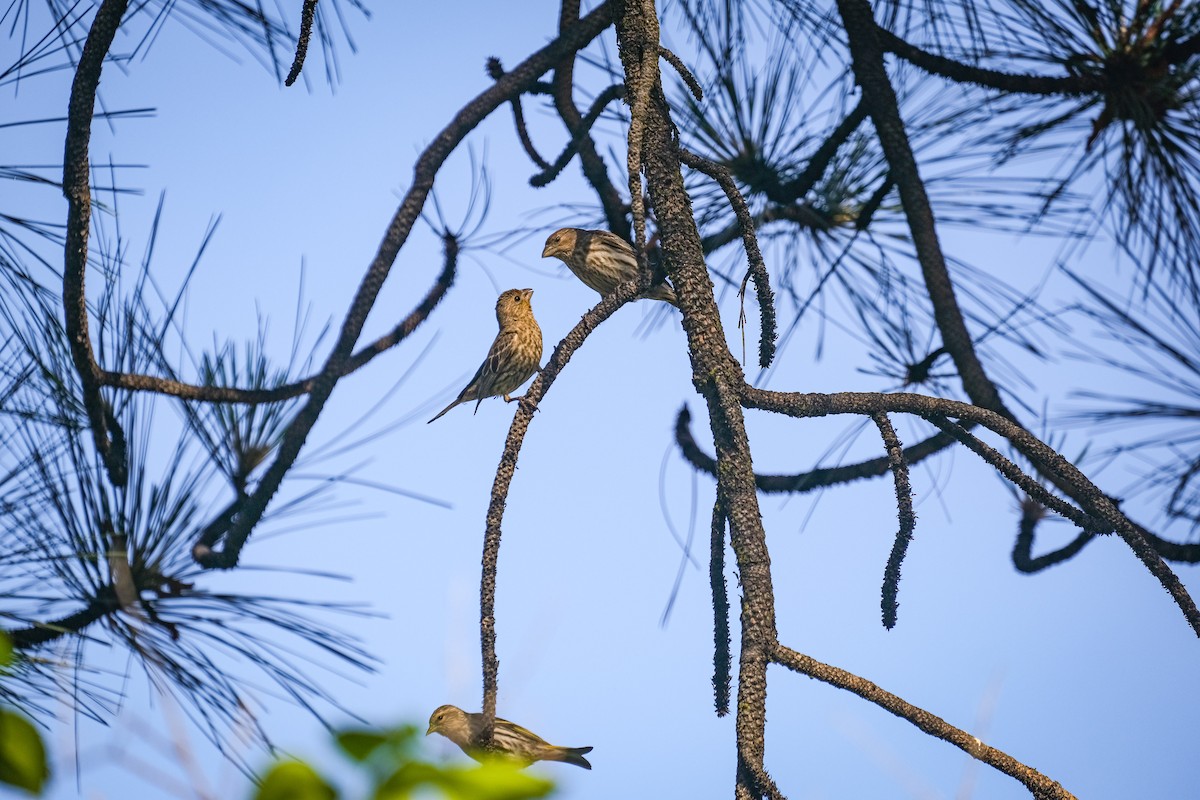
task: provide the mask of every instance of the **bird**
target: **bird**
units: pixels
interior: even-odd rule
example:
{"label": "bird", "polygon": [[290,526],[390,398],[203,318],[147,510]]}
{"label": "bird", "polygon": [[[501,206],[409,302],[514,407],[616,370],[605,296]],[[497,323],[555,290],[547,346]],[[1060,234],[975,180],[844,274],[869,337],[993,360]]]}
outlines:
{"label": "bird", "polygon": [[509,395],[539,370],[543,347],[542,334],[531,309],[532,288],[507,290],[499,296],[496,306],[496,315],[499,326],[499,331],[484,360],[473,377],[457,398],[428,422],[433,422],[458,405],[472,400],[476,401],[476,412],[483,398],[502,396],[506,403],[515,400]]}
{"label": "bird", "polygon": [[[496,716],[493,737],[494,752],[525,767],[536,761],[559,761],[591,770],[591,765],[583,755],[592,751],[592,747],[572,748],[552,745],[527,729]],[[481,762],[489,755],[488,751],[477,748],[476,742],[483,725],[483,715],[479,713],[468,713],[453,705],[446,704],[437,708],[431,715],[426,735],[438,732],[460,747],[467,755]]]}
{"label": "bird", "polygon": [[[573,228],[561,228],[549,236],[542,252],[542,258],[557,257],[586,285],[596,291],[603,297],[610,293],[621,283],[638,277],[638,262],[634,249],[626,240],[608,231]],[[650,288],[644,296],[653,299],[662,300],[678,308],[676,296],[671,286],[664,282]]]}

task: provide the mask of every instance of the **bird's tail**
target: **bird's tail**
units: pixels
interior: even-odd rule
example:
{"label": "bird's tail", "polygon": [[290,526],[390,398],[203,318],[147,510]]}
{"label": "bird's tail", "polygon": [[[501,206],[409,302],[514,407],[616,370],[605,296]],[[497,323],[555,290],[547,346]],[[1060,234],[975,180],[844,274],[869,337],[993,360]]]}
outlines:
{"label": "bird's tail", "polygon": [[651,299],[660,300],[664,301],[679,309],[679,306],[676,295],[672,287],[664,282],[655,286],[648,292],[646,296]]}
{"label": "bird's tail", "polygon": [[574,748],[562,747],[556,748],[556,756],[551,760],[556,760],[581,767],[585,769],[591,770],[592,766],[586,758],[584,758],[584,754],[591,752],[594,747],[587,747]]}
{"label": "bird's tail", "polygon": [[444,415],[449,411],[464,401],[461,396],[458,398],[443,409],[436,415],[426,422],[428,424],[436,420]]}

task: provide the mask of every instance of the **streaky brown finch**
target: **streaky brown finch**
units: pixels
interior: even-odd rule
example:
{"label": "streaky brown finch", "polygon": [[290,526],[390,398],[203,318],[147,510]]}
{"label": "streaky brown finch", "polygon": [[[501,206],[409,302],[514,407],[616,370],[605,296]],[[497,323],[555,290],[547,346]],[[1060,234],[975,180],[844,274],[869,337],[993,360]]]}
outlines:
{"label": "streaky brown finch", "polygon": [[496,306],[496,315],[499,326],[499,331],[484,360],[471,380],[456,399],[429,421],[435,421],[459,404],[476,400],[476,412],[483,398],[502,396],[506,403],[514,400],[509,395],[539,370],[543,347],[542,333],[534,317],[531,306],[532,289],[509,289],[499,296]]}
{"label": "streaky brown finch", "polygon": [[[557,257],[586,285],[599,293],[602,297],[608,295],[622,282],[634,279],[638,276],[638,266],[636,254],[631,244],[619,236],[605,230],[590,230],[575,228],[563,228],[549,235],[542,253],[542,258]],[[661,300],[678,307],[675,294],[671,286],[663,282],[651,288],[645,296],[652,299]]]}
{"label": "streaky brown finch", "polygon": [[495,719],[493,739],[495,751],[481,751],[475,744],[483,725],[483,715],[479,713],[468,713],[452,705],[442,705],[432,713],[426,735],[437,732],[454,742],[468,755],[481,762],[493,753],[526,767],[536,761],[557,761],[575,765],[590,770],[592,766],[584,757],[593,747],[572,748],[552,745],[526,729],[499,717]]}

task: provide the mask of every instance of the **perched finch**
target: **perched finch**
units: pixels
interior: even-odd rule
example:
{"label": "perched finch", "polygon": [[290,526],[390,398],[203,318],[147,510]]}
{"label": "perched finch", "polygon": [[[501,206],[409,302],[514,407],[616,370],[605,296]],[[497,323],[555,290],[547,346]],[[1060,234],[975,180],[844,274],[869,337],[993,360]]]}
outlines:
{"label": "perched finch", "polygon": [[471,380],[454,401],[428,422],[434,421],[459,404],[475,400],[477,409],[483,398],[501,396],[507,402],[511,402],[510,393],[514,391],[539,370],[543,346],[542,333],[533,315],[530,302],[533,289],[509,289],[499,296],[496,306],[496,313],[499,331],[484,360]]}
{"label": "perched finch", "polygon": [[[593,747],[570,748],[552,745],[521,726],[497,717],[495,721],[493,740],[497,752],[525,767],[538,760],[564,762],[590,770],[592,766],[584,757]],[[452,705],[443,705],[436,709],[431,716],[426,736],[437,731],[460,747],[465,753],[478,761],[482,761],[487,755],[476,747],[475,742],[483,725],[481,713],[468,713]]]}
{"label": "perched finch", "polygon": [[[542,257],[557,257],[586,285],[604,296],[610,293],[622,282],[637,278],[638,266],[636,254],[632,246],[622,238],[608,231],[571,228],[563,228],[549,235],[542,253]],[[668,284],[662,283],[651,288],[645,296],[653,299],[662,300],[678,308],[674,291]]]}

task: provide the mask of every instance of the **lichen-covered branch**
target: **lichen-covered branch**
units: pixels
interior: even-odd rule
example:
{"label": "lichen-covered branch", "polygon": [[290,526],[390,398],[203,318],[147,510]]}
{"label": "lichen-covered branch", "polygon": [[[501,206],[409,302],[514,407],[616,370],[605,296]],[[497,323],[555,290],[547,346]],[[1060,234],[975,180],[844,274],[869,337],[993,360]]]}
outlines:
{"label": "lichen-covered branch", "polygon": [[[754,482],[753,464],[740,403],[740,390],[745,385],[744,372],[728,349],[689,196],[684,188],[675,129],[659,79],[651,82],[641,121],[634,119],[641,141],[629,143],[631,150],[637,147],[655,215],[663,256],[679,300],[696,389],[706,400],[718,460],[717,489],[728,518],[730,539],[742,587],[737,711],[735,722],[738,756],[735,796],[742,799],[762,795],[771,789],[763,764],[766,713],[767,665],[776,640],[774,593],[768,549]],[[658,24],[652,2],[614,3],[620,57],[627,77],[627,99],[639,96],[633,78],[646,75],[642,67],[648,56],[657,57]]]}
{"label": "lichen-covered branch", "polygon": [[128,477],[128,469],[123,448],[113,448],[116,422],[100,392],[100,368],[96,361],[90,338],[86,293],[86,277],[91,210],[89,147],[94,109],[102,68],[127,7],[127,0],[104,0],[97,10],[76,67],[69,103],[63,167],[63,192],[69,203],[64,247],[63,298],[65,326],[72,359],[81,383],[82,399],[96,448],[104,462],[110,481],[116,486],[124,486]]}
{"label": "lichen-covered branch", "polygon": [[[802,473],[773,475],[756,473],[755,482],[759,491],[766,493],[803,493],[827,487],[885,475],[890,471],[888,456],[836,467],[820,467]],[[691,413],[686,405],[679,410],[675,426],[675,439],[681,453],[693,468],[715,477],[716,461],[700,448],[691,431]],[[945,449],[958,440],[942,431],[914,445],[904,448],[903,457],[908,464],[915,464]]]}
{"label": "lichen-covered branch", "polygon": [[897,503],[899,526],[885,569],[881,593],[881,611],[884,626],[890,630],[896,625],[898,611],[898,593],[902,565],[913,536],[916,517],[913,507],[912,491],[907,464],[904,459],[902,445],[886,413],[877,413],[870,416],[879,429],[887,454],[889,468],[893,474]]}
{"label": "lichen-covered branch", "polygon": [[870,415],[881,412],[895,412],[915,414],[927,418],[939,416],[956,418],[977,423],[1004,437],[1044,475],[1055,480],[1056,484],[1069,487],[1071,495],[1087,515],[1098,518],[1105,528],[1116,532],[1170,595],[1196,634],[1200,637],[1200,611],[1178,577],[1162,559],[1134,523],[1119,510],[1113,501],[1069,461],[1016,422],[993,411],[957,401],[909,393],[882,394],[849,392],[832,394],[774,392],[746,386],[741,396],[747,407],[798,417],[808,417],[844,414]]}
{"label": "lichen-covered branch", "polygon": [[1051,800],[1074,800],[1074,796],[1057,782],[931,713],[906,701],[871,682],[844,670],[818,661],[779,644],[772,653],[772,661],[798,673],[851,692],[895,715],[910,722],[925,733],[954,745],[972,757],[1016,779],[1028,788],[1035,798]]}
{"label": "lichen-covered branch", "polygon": [[776,313],[774,303],[774,295],[770,287],[769,276],[755,233],[753,217],[745,200],[738,189],[728,168],[681,148],[679,154],[682,163],[707,175],[718,183],[726,195],[740,228],[748,263],[748,273],[754,283],[760,310],[759,366],[764,369],[770,366],[775,356],[776,330]]}
{"label": "lichen-covered branch", "polygon": [[275,458],[231,525],[221,551],[211,553],[204,566],[227,569],[236,566],[242,548],[297,457],[352,355],[354,346],[377,296],[424,205],[440,167],[467,135],[499,106],[532,86],[544,72],[588,43],[612,23],[609,4],[601,4],[464,106],[422,152],[415,165],[413,182],[388,226],[382,242],[363,279],[347,313],[334,346],[308,394],[307,401],[290,423],[277,449]]}
{"label": "lichen-covered branch", "polygon": [[305,60],[311,35],[318,0],[304,0],[301,15],[301,24],[294,59],[285,80],[285,86],[292,86],[298,78],[301,73]]}
{"label": "lichen-covered branch", "polygon": [[[191,384],[168,378],[139,374],[104,371],[101,375],[103,385],[134,391],[148,391],[201,402],[255,404],[277,402],[301,396],[312,390],[318,376],[314,375],[275,387],[259,389]],[[341,378],[359,369],[379,355],[402,342],[424,322],[444,297],[455,279],[459,248],[457,237],[447,232],[443,237],[444,262],[442,271],[419,304],[393,328],[369,344],[357,350],[343,366]]]}
{"label": "lichen-covered branch", "polygon": [[725,561],[725,513],[719,497],[714,501],[710,533],[710,584],[714,616],[714,639],[713,680],[715,709],[718,716],[728,715],[730,708],[731,666],[731,646],[728,593],[724,575]]}
{"label": "lichen-covered branch", "polygon": [[583,118],[563,151],[552,164],[544,165],[543,171],[531,177],[530,184],[535,187],[543,187],[555,180],[590,135],[591,129],[609,103],[624,96],[625,87],[618,83],[608,87],[597,96],[586,114]]}
{"label": "lichen-covered branch", "polygon": [[624,305],[638,296],[638,284],[627,280],[586,314],[557,345],[549,360],[521,399],[511,424],[494,480],[486,521],[482,562],[480,596],[480,630],[482,657],[484,726],[478,740],[485,746],[490,745],[495,719],[499,664],[496,654],[496,639],[494,610],[499,550],[501,541],[503,514],[520,450],[533,415],[559,373],[595,328]]}

